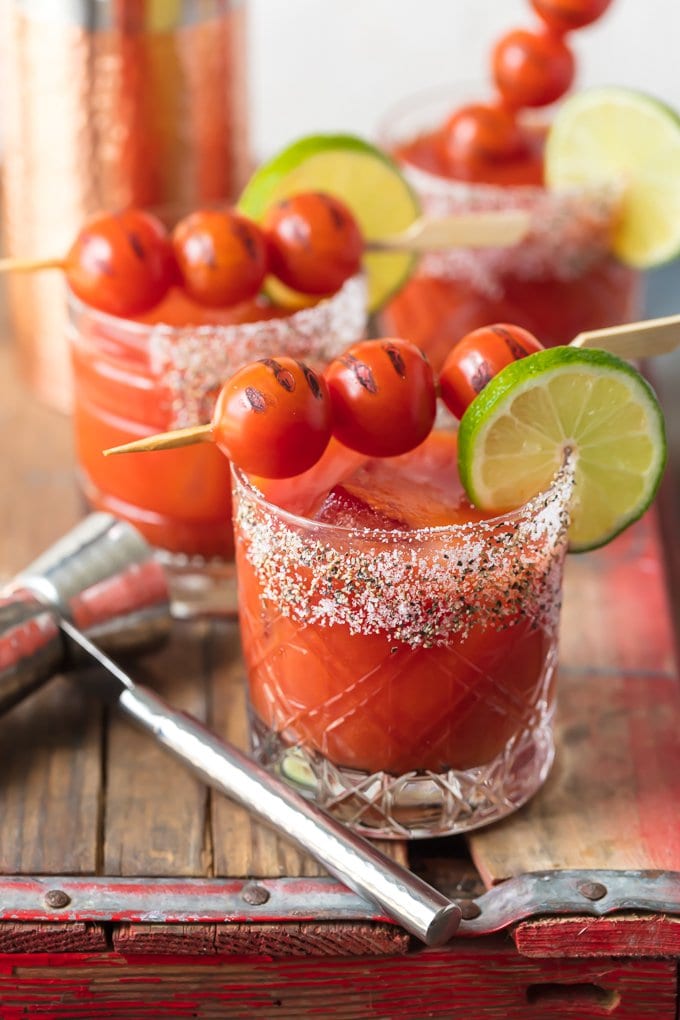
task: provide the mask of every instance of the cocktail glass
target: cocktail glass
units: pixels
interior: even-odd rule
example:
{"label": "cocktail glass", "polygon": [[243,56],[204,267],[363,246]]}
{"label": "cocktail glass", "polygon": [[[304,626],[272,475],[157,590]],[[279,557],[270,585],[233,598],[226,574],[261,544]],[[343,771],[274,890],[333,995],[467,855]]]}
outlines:
{"label": "cocktail glass", "polygon": [[424,349],[437,369],[452,346],[470,330],[496,322],[512,322],[531,330],[545,346],[569,343],[578,333],[641,318],[641,274],[621,264],[610,252],[610,237],[617,213],[619,195],[615,181],[610,188],[582,189],[557,194],[542,187],[542,145],[547,127],[536,111],[524,113],[524,121],[537,145],[528,159],[515,166],[498,163],[496,182],[482,183],[458,180],[446,175],[439,142],[443,125],[454,109],[480,98],[480,90],[429,90],[402,103],[386,115],[377,135],[380,144],[396,156],[428,214],[441,215],[488,210],[521,209],[530,213],[530,232],[522,242],[509,248],[462,249],[426,253],[414,275],[383,312],[381,322],[383,333],[407,336]]}
{"label": "cocktail glass", "polygon": [[[231,523],[231,486],[228,462],[213,444],[205,443],[182,449],[117,458],[103,458],[103,449],[159,432],[209,422],[220,385],[243,364],[257,358],[285,353],[320,367],[366,333],[366,297],[363,277],[349,279],[336,295],[289,315],[259,300],[219,313],[212,309],[188,308],[189,300],[177,291],[143,321],[113,317],[70,297],[70,342],[73,364],[75,445],[79,479],[88,506],[107,511],[134,524],[156,548],[170,571],[177,599],[198,604],[229,581],[233,572],[233,536]],[[182,325],[198,314],[204,325]]]}
{"label": "cocktail glass", "polygon": [[247,668],[253,746],[259,759],[357,830],[378,837],[421,837],[466,831],[501,818],[522,805],[543,783],[554,757],[552,720],[560,597],[572,479],[568,465],[558,473],[549,489],[516,511],[485,520],[472,510],[466,523],[401,530],[373,529],[362,519],[340,526],[298,515],[271,503],[237,468],[233,471],[237,574],[243,651]]}

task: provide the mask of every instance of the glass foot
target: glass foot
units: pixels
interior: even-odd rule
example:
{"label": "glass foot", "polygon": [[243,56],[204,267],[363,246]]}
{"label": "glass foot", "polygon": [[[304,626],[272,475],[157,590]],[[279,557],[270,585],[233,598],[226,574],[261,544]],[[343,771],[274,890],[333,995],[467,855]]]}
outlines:
{"label": "glass foot", "polygon": [[172,616],[177,619],[191,619],[205,617],[236,620],[238,615],[238,606],[235,563],[219,561],[208,561],[198,558],[189,558],[158,549],[156,556],[165,569],[170,593]]}
{"label": "glass foot", "polygon": [[382,772],[368,773],[336,766],[318,753],[299,746],[287,746],[250,711],[252,751],[259,762],[278,774],[292,786],[359,833],[376,838],[410,839],[463,833],[494,822],[514,812],[538,790],[547,777],[554,758],[554,742],[551,719],[546,716],[538,726],[514,737],[496,758],[487,764],[466,770],[451,770],[441,773],[415,771],[398,776]]}

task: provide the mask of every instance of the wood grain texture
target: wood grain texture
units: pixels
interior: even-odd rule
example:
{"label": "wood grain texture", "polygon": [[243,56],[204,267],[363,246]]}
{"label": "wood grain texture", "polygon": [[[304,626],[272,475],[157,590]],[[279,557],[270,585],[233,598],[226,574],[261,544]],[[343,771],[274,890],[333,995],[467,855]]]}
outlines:
{"label": "wood grain texture", "polygon": [[82,953],[103,952],[110,948],[105,930],[101,925],[79,922],[66,924],[57,921],[37,923],[0,923],[0,953],[16,954],[21,953]]}
{"label": "wood grain texture", "polygon": [[281,958],[315,956],[380,956],[406,953],[412,940],[403,930],[393,925],[377,923],[289,922],[278,924],[256,923],[160,925],[124,924],[115,926],[112,943],[116,950],[127,955],[166,954],[176,956],[215,954],[234,956],[261,956]]}
{"label": "wood grain texture", "polygon": [[[206,832],[208,799],[208,790],[184,765],[174,759],[146,733],[138,732],[126,718],[114,712],[109,715],[106,761],[105,813],[103,835],[103,873],[112,876],[196,876],[209,874],[212,866],[210,842]],[[204,642],[209,624],[176,624],[167,647],[131,671],[135,678],[146,683],[176,708],[190,713],[202,721],[206,718],[207,680],[204,656]]]}
{"label": "wood grain texture", "polygon": [[0,584],[9,579],[75,524],[83,514],[75,479],[71,423],[68,418],[39,404],[17,378],[14,354],[8,345],[0,342],[0,493]]}
{"label": "wood grain texture", "polygon": [[0,719],[0,871],[4,874],[71,874],[94,873],[98,862],[98,838],[101,816],[101,761],[102,709],[83,697],[77,680],[60,678],[52,681]]}
{"label": "wood grain texture", "polygon": [[544,918],[518,925],[512,935],[519,952],[526,956],[562,958],[575,957],[680,957],[680,918],[661,915],[625,915],[597,918],[590,917]]}
{"label": "wood grain texture", "polygon": [[189,1017],[214,1020],[257,1020],[319,1018],[326,1020],[421,1020],[425,1017],[458,1020],[540,1020],[571,1017],[581,1020],[609,1017],[619,1020],[676,1020],[676,963],[662,960],[535,960],[519,956],[508,940],[490,939],[483,943],[453,944],[450,948],[370,959],[316,957],[280,960],[198,956],[177,962],[162,957],[118,955],[0,958],[0,1001],[11,1020],[30,1002],[31,1012],[58,1020],[143,1017],[147,1020]]}
{"label": "wood grain texture", "polygon": [[621,671],[674,676],[676,672],[673,621],[669,605],[664,553],[656,510],[652,510],[609,545],[590,553],[568,556],[566,564],[560,647],[560,662],[565,668],[614,675]]}
{"label": "wood grain texture", "polygon": [[560,678],[560,699],[556,725],[558,750],[555,765],[543,789],[522,809],[505,821],[473,834],[469,840],[474,860],[487,886],[525,872],[566,868],[655,869],[680,870],[680,827],[674,806],[680,804],[680,744],[677,733],[680,704],[680,689],[674,677],[642,676],[611,676],[563,672]]}

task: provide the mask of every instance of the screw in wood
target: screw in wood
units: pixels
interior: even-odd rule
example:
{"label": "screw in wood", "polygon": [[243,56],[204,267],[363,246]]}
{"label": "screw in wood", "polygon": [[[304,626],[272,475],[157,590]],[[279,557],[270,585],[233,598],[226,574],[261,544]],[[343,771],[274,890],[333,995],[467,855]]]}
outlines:
{"label": "screw in wood", "polygon": [[261,905],[268,901],[270,894],[265,888],[255,883],[250,883],[243,887],[241,894],[241,898],[247,903],[251,905]]}
{"label": "screw in wood", "polygon": [[47,892],[45,896],[45,902],[48,907],[55,909],[63,908],[71,903],[71,898],[65,891],[58,889],[52,889]]}

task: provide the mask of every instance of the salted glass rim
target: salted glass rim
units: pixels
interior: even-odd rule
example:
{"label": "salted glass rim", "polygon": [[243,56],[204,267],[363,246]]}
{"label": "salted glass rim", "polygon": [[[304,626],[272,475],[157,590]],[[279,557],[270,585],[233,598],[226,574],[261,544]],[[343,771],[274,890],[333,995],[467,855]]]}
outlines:
{"label": "salted glass rim", "polygon": [[347,279],[335,293],[321,298],[315,303],[296,309],[291,309],[290,314],[285,314],[272,318],[253,319],[241,322],[227,323],[203,323],[192,325],[173,325],[162,322],[152,323],[140,322],[135,319],[114,315],[91,306],[81,299],[67,285],[67,302],[70,313],[86,314],[106,328],[126,334],[130,339],[145,340],[152,334],[178,340],[207,331],[214,335],[233,336],[234,332],[247,327],[247,331],[251,331],[253,327],[273,321],[289,323],[294,330],[299,321],[303,323],[318,311],[320,316],[324,315],[329,306],[340,305],[348,298],[348,292],[359,282],[366,284],[365,273],[361,272]]}
{"label": "salted glass rim", "polygon": [[568,508],[573,493],[574,475],[574,462],[566,457],[564,462],[555,472],[548,487],[542,490],[516,508],[478,521],[403,529],[362,528],[315,520],[285,509],[270,501],[266,496],[249,478],[246,472],[231,461],[232,491],[239,496],[239,488],[262,509],[273,514],[285,524],[314,530],[329,535],[333,533],[357,539],[397,543],[407,538],[411,542],[443,535],[468,535],[481,531],[492,531],[500,525],[535,516],[560,497],[560,489],[564,487],[565,492],[561,502]]}
{"label": "salted glass rim", "polygon": [[[450,113],[462,102],[485,102],[493,98],[489,83],[466,80],[458,82],[445,82],[423,88],[403,96],[383,112],[376,123],[374,134],[378,145],[390,154],[403,167],[412,183],[423,182],[439,189],[462,193],[472,193],[491,197],[512,194],[520,196],[547,195],[590,195],[600,193],[605,186],[609,190],[610,184],[573,186],[553,192],[543,184],[498,184],[453,178],[427,170],[408,160],[395,157],[393,151],[395,146],[415,137],[419,133],[441,125],[441,117],[448,109]],[[549,125],[552,112],[558,104],[538,109],[527,108],[518,112],[522,122],[531,127],[544,128]],[[402,134],[392,129],[404,118],[414,117],[412,130]],[[448,107],[437,109],[445,101]],[[432,113],[432,124],[428,118],[428,113]]]}

